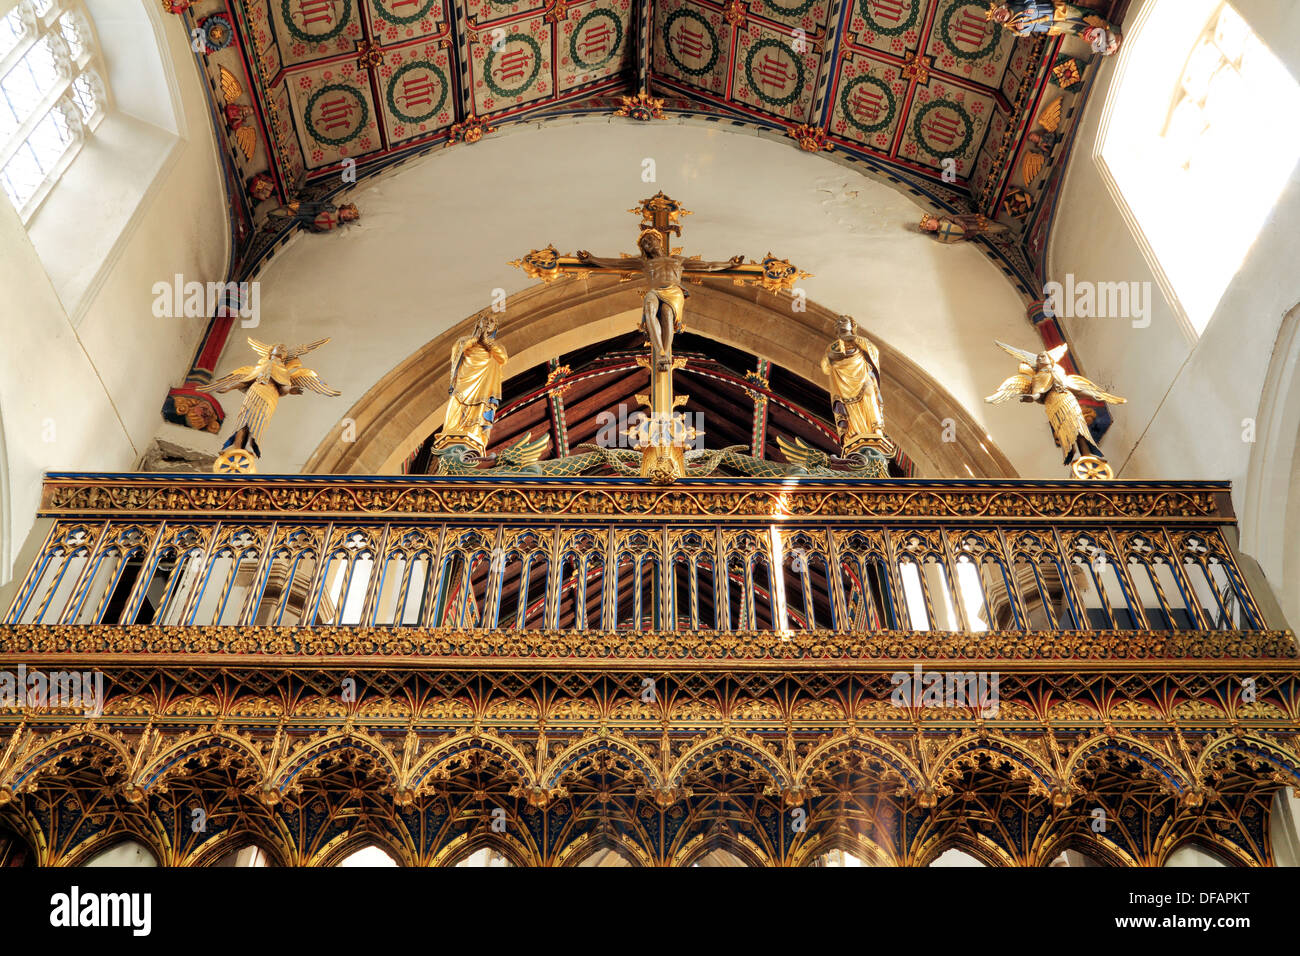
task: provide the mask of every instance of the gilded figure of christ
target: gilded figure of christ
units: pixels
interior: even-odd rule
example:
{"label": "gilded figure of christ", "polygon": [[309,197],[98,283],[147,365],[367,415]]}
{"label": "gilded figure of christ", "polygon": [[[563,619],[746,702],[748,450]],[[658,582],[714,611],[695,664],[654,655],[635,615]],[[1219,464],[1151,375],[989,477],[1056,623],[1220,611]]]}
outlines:
{"label": "gilded figure of christ", "polygon": [[690,260],[667,253],[663,237],[655,229],[645,229],[637,241],[642,256],[627,258],[609,258],[597,257],[584,250],[579,250],[575,257],[582,263],[604,268],[643,273],[649,281],[650,288],[645,295],[641,324],[650,342],[655,370],[670,371],[672,362],[672,341],[674,334],[684,329],[684,305],[687,294],[682,285],[683,274],[722,271],[743,264],[745,257],[737,255],[726,261]]}

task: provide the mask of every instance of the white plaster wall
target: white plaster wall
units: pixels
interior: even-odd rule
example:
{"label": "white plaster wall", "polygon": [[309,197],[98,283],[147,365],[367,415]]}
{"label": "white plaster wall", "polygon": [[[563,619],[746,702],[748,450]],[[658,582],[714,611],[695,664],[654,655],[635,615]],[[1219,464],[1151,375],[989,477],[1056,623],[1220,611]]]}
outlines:
{"label": "white plaster wall", "polygon": [[[4,580],[33,523],[43,473],[50,470],[129,471],[158,428],[160,409],[168,388],[183,375],[206,325],[204,319],[159,319],[152,316],[153,284],[178,272],[201,281],[223,277],[229,238],[223,186],[200,79],[181,19],[157,12],[172,66],[184,133],[176,151],[108,256],[107,273],[79,310],[64,304],[36,247],[8,202],[0,200],[0,374],[0,413],[3,417],[9,493],[0,520],[8,522],[10,553],[0,554],[0,581]],[[109,192],[81,209],[79,218],[65,228],[85,232],[120,214],[116,195]],[[34,229],[46,208],[31,221]]]}
{"label": "white plaster wall", "polygon": [[[1115,72],[1115,60],[1106,61],[1082,121],[1049,248],[1049,277],[1061,282],[1069,272],[1078,280],[1150,282],[1154,297],[1150,327],[1135,330],[1128,319],[1064,319],[1063,324],[1089,375],[1130,400],[1117,410],[1105,447],[1121,478],[1231,479],[1237,512],[1258,507],[1282,520],[1286,501],[1258,503],[1244,501],[1248,465],[1258,446],[1243,441],[1243,421],[1259,416],[1262,385],[1284,316],[1300,301],[1300,231],[1294,226],[1300,214],[1300,167],[1293,175],[1198,341],[1192,341],[1181,326],[1105,183],[1092,151]],[[1268,0],[1234,0],[1234,6],[1295,76],[1300,76],[1300,6]],[[1300,608],[1294,581],[1285,580],[1280,561],[1263,563],[1269,582],[1292,618]],[[1259,141],[1241,143],[1241,175],[1249,178],[1252,152],[1268,147],[1263,130]],[[1244,521],[1242,549],[1255,555],[1257,543]],[[1203,242],[1214,243],[1214,222],[1205,221]],[[1127,18],[1133,23],[1145,4],[1135,3]]]}
{"label": "white plaster wall", "polygon": [[[637,218],[625,211],[660,188],[695,212],[684,219],[684,252],[713,258],[773,252],[816,274],[801,283],[811,300],[857,317],[867,331],[917,361],[971,411],[1025,477],[1060,477],[1064,472],[1040,412],[982,404],[1014,365],[993,343],[994,337],[1029,347],[1037,341],[1017,295],[998,269],[975,248],[941,245],[912,228],[923,210],[888,186],[799,150],[791,143],[701,124],[595,120],[501,131],[474,145],[447,149],[357,188],[347,198],[360,206],[362,221],[332,234],[299,236],[262,270],[261,326],[234,332],[219,365],[221,373],[248,361],[247,334],[266,341],[305,342],[328,334],[334,341],[311,356],[310,365],[344,394],[335,400],[312,395],[283,401],[264,444],[263,473],[297,473],[331,427],[378,379],[420,346],[490,302],[494,287],[518,293],[532,282],[507,262],[551,241],[563,252],[587,249],[603,256],[634,251]],[[655,160],[656,181],[641,180],[645,159]],[[820,355],[826,342],[807,341],[809,353]],[[237,396],[221,397],[229,414],[234,412]]]}

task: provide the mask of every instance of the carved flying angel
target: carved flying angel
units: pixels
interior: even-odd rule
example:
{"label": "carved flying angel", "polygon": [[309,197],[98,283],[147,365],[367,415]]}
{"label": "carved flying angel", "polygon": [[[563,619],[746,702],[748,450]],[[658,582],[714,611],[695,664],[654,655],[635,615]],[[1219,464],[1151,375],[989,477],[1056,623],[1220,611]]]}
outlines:
{"label": "carved flying angel", "polygon": [[315,371],[302,365],[300,357],[329,342],[330,337],[290,348],[282,344],[269,345],[250,337],[246,340],[259,357],[257,363],[238,368],[206,386],[200,386],[199,390],[216,393],[229,391],[233,389],[246,390],[260,380],[273,382],[282,387],[281,394],[300,394],[305,389],[329,396],[337,396],[341,393],[322,382]]}
{"label": "carved flying angel", "polygon": [[1022,162],[1021,169],[1026,185],[1032,184],[1047,163],[1052,152],[1062,138],[1060,127],[1062,116],[1062,98],[1058,97],[1039,114],[1037,122],[1040,128],[1032,131],[1026,137],[1028,149]]}
{"label": "carved flying angel", "polygon": [[1066,344],[1036,354],[997,341],[998,346],[1019,360],[1017,372],[1002,382],[997,391],[984,400],[991,404],[1000,404],[1015,398],[1022,402],[1033,402],[1044,406],[1057,444],[1065,453],[1064,464],[1070,464],[1076,454],[1091,455],[1104,459],[1104,454],[1092,439],[1077,394],[1111,404],[1123,404],[1126,399],[1107,392],[1085,377],[1068,373],[1059,363],[1069,349]]}
{"label": "carved flying angel", "polygon": [[254,112],[252,107],[235,102],[244,94],[242,86],[234,75],[223,66],[219,68],[220,87],[224,101],[226,118],[235,140],[246,160],[251,160],[256,148],[256,132],[251,122]]}
{"label": "carved flying angel", "polygon": [[328,337],[303,345],[289,347],[282,344],[269,345],[250,337],[247,341],[260,358],[256,363],[238,368],[206,386],[199,386],[199,390],[211,393],[239,390],[245,393],[233,433],[223,447],[223,454],[218,457],[215,470],[251,472],[254,459],[261,456],[260,445],[264,431],[282,395],[300,394],[306,389],[329,397],[342,394],[321,381],[315,371],[303,366],[300,357],[330,341]]}

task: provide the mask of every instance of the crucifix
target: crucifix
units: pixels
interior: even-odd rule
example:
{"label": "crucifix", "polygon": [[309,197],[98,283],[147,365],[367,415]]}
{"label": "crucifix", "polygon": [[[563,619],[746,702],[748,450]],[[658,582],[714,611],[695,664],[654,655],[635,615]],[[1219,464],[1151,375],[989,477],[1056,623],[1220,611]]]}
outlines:
{"label": "crucifix", "polygon": [[641,325],[650,345],[650,357],[637,362],[651,371],[651,395],[637,398],[651,413],[639,436],[643,455],[642,474],[665,484],[684,474],[683,458],[686,442],[693,438],[684,419],[674,413],[689,397],[673,395],[672,372],[685,366],[685,359],[674,358],[672,347],[674,333],[684,330],[685,299],[690,295],[683,287],[683,281],[699,284],[707,274],[730,279],[737,285],[755,284],[774,292],[789,291],[797,280],[811,275],[768,253],[760,262],[746,262],[742,254],[720,262],[680,256],[681,248],[669,248],[670,237],[681,235],[680,217],[691,213],[661,191],[628,211],[641,217],[637,255],[624,254],[619,258],[597,257],[582,249],[574,255],[561,255],[552,244],[511,262],[529,276],[550,282],[563,277],[594,274],[618,274],[626,281],[641,278],[649,287],[644,296]]}

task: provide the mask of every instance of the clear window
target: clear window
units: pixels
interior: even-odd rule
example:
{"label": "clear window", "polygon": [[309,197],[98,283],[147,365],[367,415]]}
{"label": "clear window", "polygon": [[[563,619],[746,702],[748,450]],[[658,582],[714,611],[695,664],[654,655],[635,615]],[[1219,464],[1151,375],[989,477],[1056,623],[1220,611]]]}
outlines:
{"label": "clear window", "polygon": [[1100,159],[1110,175],[1153,266],[1195,334],[1200,335],[1244,259],[1300,157],[1300,86],[1230,4],[1217,0],[1157,0],[1148,7],[1121,56],[1120,74],[1110,95],[1108,119],[1101,138]]}
{"label": "clear window", "polygon": [[0,0],[0,65],[0,186],[25,223],[29,220],[105,114],[108,97],[91,20],[80,0]]}

